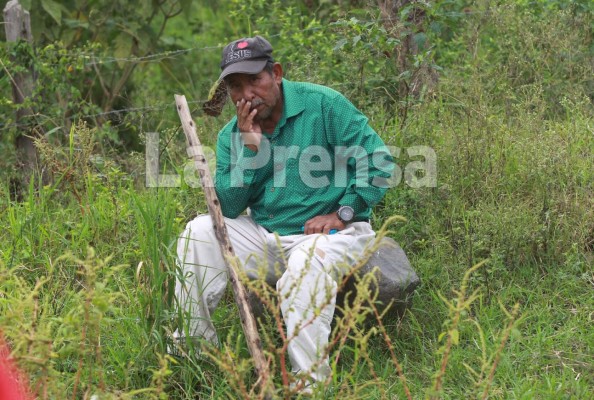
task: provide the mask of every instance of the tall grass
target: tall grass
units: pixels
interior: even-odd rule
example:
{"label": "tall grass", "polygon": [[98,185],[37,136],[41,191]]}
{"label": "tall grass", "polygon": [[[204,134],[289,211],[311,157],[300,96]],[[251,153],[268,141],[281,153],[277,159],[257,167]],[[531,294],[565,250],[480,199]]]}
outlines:
{"label": "tall grass", "polygon": [[[316,394],[317,398],[588,398],[594,387],[592,314],[594,278],[594,153],[591,39],[583,31],[591,28],[592,16],[567,10],[548,10],[540,20],[521,6],[479,4],[449,42],[437,42],[439,61],[447,65],[434,96],[411,105],[404,121],[380,99],[366,111],[388,144],[400,146],[427,145],[438,155],[438,187],[414,189],[403,184],[391,190],[374,212],[373,223],[378,230],[391,215],[405,215],[407,222],[392,225],[387,233],[401,243],[423,283],[404,319],[385,318],[363,301],[368,294],[365,280],[358,289],[362,300],[336,320],[331,353],[333,380]],[[8,183],[0,189],[0,325],[19,365],[30,377],[32,390],[42,399],[73,398],[251,398],[255,380],[231,294],[224,298],[214,317],[223,345],[207,354],[176,361],[165,354],[167,336],[180,322],[174,313],[175,241],[185,222],[206,208],[198,188],[143,188],[109,158],[97,163],[92,129],[75,125],[65,148],[39,145],[55,177],[51,186],[31,186],[21,202],[10,201]],[[261,292],[262,302],[269,305],[268,318],[261,327],[267,353],[272,361],[277,398],[290,398],[282,350],[286,343],[271,293]],[[365,325],[364,314],[374,322]],[[361,104],[374,104],[368,97]]]}

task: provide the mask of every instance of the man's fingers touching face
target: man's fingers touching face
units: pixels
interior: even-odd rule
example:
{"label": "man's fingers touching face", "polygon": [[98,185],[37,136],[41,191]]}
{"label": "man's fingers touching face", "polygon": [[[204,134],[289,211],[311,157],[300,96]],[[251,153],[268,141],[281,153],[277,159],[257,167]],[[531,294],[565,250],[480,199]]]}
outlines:
{"label": "man's fingers touching face", "polygon": [[237,102],[236,107],[237,105],[237,112],[239,116],[242,116],[247,118],[250,114],[254,114],[255,115],[257,111],[257,109],[252,109],[252,102],[241,99],[241,100]]}
{"label": "man's fingers touching face", "polygon": [[238,126],[240,132],[260,132],[259,126],[255,126],[254,119],[258,111],[257,108],[251,109],[251,102],[244,99],[240,99],[236,104],[237,108]]}

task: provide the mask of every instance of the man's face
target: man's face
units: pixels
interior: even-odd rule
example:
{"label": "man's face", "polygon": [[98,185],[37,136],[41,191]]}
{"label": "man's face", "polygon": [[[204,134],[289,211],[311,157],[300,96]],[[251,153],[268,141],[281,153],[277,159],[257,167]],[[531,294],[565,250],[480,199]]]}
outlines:
{"label": "man's face", "polygon": [[226,84],[228,88],[230,97],[234,104],[243,99],[251,102],[251,109],[257,108],[258,112],[254,118],[254,120],[258,121],[270,118],[273,112],[277,111],[279,102],[281,95],[280,85],[282,81],[282,73],[277,72],[279,69],[276,65],[271,73],[264,70],[257,74],[235,74],[229,75],[226,79]]}

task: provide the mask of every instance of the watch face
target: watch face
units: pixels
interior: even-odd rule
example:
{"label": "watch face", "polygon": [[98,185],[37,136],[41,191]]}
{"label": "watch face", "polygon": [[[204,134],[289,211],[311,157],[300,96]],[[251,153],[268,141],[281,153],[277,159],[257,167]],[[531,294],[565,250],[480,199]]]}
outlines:
{"label": "watch face", "polygon": [[354,216],[354,211],[351,207],[345,206],[344,206],[340,208],[339,212],[339,216],[343,221],[348,222],[352,220]]}

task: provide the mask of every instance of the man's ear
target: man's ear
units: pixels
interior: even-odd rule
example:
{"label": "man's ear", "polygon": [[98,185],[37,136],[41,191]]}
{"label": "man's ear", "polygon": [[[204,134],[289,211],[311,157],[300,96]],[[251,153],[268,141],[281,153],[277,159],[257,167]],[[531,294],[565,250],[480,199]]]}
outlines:
{"label": "man's ear", "polygon": [[277,62],[278,63],[274,63],[272,71],[273,72],[273,76],[275,80],[275,82],[279,84],[282,82],[283,74],[283,70],[281,64]]}

